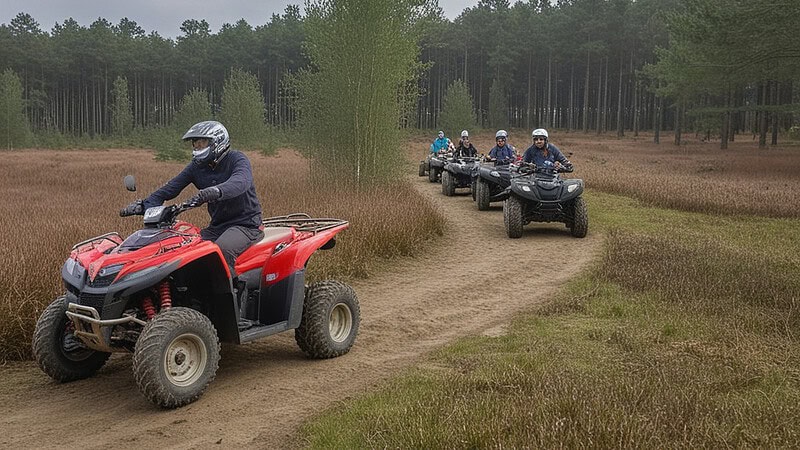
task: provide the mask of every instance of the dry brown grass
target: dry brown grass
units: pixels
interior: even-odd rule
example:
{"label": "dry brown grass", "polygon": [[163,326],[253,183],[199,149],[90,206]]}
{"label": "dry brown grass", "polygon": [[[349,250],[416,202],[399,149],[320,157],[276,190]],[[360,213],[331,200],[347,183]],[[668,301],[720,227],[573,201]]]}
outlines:
{"label": "dry brown grass", "polygon": [[621,140],[615,138],[577,133],[567,134],[554,133],[554,142],[567,152],[573,152],[572,160],[576,165],[575,175],[586,180],[588,188],[633,197],[655,206],[709,213],[755,215],[773,217],[800,217],[800,197],[794,195],[800,188],[800,148],[795,145],[782,145],[759,150],[756,143],[742,139],[730,144],[729,150],[720,150],[717,143],[706,143],[692,138],[680,146],[674,146],[668,136],[658,145],[653,143],[651,134],[635,140],[628,138]]}
{"label": "dry brown grass", "polygon": [[[32,150],[7,154],[0,172],[0,230],[0,246],[6,255],[4,269],[0,274],[0,361],[29,357],[30,338],[38,313],[63,291],[59,270],[74,243],[109,231],[131,232],[140,226],[140,218],[119,218],[118,210],[137,197],[145,196],[178,172],[183,164],[155,162],[151,152],[143,150],[73,151],[38,151]],[[341,218],[351,222],[351,228],[340,235],[339,244],[333,251],[319,253],[309,266],[311,278],[350,278],[367,276],[376,259],[410,255],[432,236],[443,233],[445,220],[406,183],[401,182],[375,190],[358,192],[335,186],[316,187],[309,174],[307,161],[292,151],[283,150],[275,158],[249,153],[265,216],[304,212],[314,215]],[[130,194],[122,186],[122,178],[130,172],[136,176],[140,192]],[[203,226],[208,222],[207,212],[199,209],[186,214],[182,217]],[[176,201],[184,200],[195,192],[190,186]]]}

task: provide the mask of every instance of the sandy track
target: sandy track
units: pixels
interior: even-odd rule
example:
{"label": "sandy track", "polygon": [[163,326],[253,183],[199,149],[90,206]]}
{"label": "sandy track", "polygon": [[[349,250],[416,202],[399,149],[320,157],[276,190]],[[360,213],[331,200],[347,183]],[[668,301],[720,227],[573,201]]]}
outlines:
{"label": "sandy track", "polygon": [[[441,209],[451,222],[450,233],[417,259],[402,261],[370,279],[353,283],[361,303],[362,325],[354,350],[340,358],[321,361],[306,359],[295,344],[291,331],[242,346],[224,346],[218,376],[198,402],[177,410],[164,411],[154,408],[139,392],[134,383],[129,355],[115,355],[94,378],[66,384],[55,384],[32,363],[15,363],[0,367],[0,448],[103,448],[127,446],[184,448],[217,447],[283,448],[292,442],[297,425],[335,402],[360,393],[420,359],[422,355],[458,337],[473,334],[497,334],[512,316],[555,293],[560,283],[577,274],[598,252],[601,237],[591,232],[586,239],[573,239],[561,224],[528,225],[521,240],[506,239],[502,224],[502,209],[498,206],[480,213],[466,193],[450,198],[442,196],[439,185],[415,177],[412,181],[417,189]],[[550,273],[539,272],[548,255],[555,257],[545,265]]]}

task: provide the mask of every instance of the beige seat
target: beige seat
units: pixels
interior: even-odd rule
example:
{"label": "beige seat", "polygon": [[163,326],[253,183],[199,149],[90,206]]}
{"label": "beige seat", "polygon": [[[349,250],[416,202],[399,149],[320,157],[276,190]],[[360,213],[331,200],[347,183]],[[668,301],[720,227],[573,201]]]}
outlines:
{"label": "beige seat", "polygon": [[263,229],[264,235],[264,238],[254,245],[256,246],[273,243],[285,242],[291,239],[292,235],[292,229],[288,227],[266,227]]}

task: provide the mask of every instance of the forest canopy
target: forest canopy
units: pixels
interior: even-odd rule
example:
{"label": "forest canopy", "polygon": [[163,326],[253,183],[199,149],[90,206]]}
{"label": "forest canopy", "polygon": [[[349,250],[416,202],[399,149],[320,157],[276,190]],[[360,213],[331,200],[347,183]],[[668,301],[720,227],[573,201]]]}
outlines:
{"label": "forest canopy", "polygon": [[[529,1],[481,0],[451,21],[445,18],[435,2],[421,2],[426,13],[409,16],[419,51],[415,109],[401,125],[428,129],[438,127],[446,91],[457,80],[467,85],[479,126],[506,122],[506,128],[542,126],[596,132],[616,131],[618,135],[643,129],[709,130],[724,140],[738,132],[759,133],[763,145],[769,128],[776,140],[778,132],[796,125],[799,97],[794,86],[800,77],[800,34],[795,31],[800,19],[800,2],[759,0],[533,0]],[[0,24],[0,72],[10,69],[21,82],[23,110],[32,131],[103,137],[115,133],[114,100],[119,78],[127,81],[133,127],[141,128],[172,125],[183,97],[196,89],[207,91],[214,114],[220,111],[225,80],[233,68],[254,75],[264,99],[266,123],[283,128],[298,124],[297,92],[289,80],[293,74],[315,67],[308,54],[305,10],[293,4],[258,26],[242,20],[212,32],[206,19],[187,19],[182,23],[180,36],[173,40],[145,30],[127,17],[114,24],[101,18],[86,26],[69,18],[44,31],[34,17],[22,11],[7,24]]]}

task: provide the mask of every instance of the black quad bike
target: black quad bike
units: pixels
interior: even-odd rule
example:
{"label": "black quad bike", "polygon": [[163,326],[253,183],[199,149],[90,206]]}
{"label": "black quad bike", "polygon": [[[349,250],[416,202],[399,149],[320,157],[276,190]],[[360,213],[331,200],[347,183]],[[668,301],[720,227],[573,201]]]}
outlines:
{"label": "black quad bike", "polygon": [[440,181],[443,170],[448,161],[452,156],[448,153],[441,152],[436,155],[431,155],[428,161],[428,177],[429,181],[433,183]]}
{"label": "black quad bike", "polygon": [[479,210],[484,211],[489,209],[490,203],[503,201],[508,198],[511,181],[511,175],[517,171],[518,167],[515,163],[507,165],[482,165],[475,171],[475,175],[473,181],[473,196]]}
{"label": "black quad bike", "polygon": [[[346,284],[331,280],[305,285],[305,273],[309,259],[316,251],[334,248],[336,235],[348,227],[348,222],[336,219],[316,219],[300,213],[263,220],[264,237],[239,256],[234,264],[239,278],[233,278],[219,248],[214,242],[200,239],[200,228],[177,218],[181,213],[198,205],[186,202],[180,204],[148,208],[144,213],[144,227],[125,238],[113,231],[75,244],[60,272],[67,291],[44,310],[36,325],[32,345],[35,358],[42,370],[56,381],[63,382],[91,377],[116,352],[133,354],[133,375],[142,394],[156,405],[167,408],[181,407],[198,399],[215,376],[220,358],[220,342],[240,344],[292,329],[300,349],[313,358],[330,358],[346,354],[354,343],[360,324],[360,307],[354,290]],[[129,190],[136,190],[131,176],[125,179]]]}
{"label": "black quad bike", "polygon": [[442,184],[442,193],[446,196],[453,196],[457,188],[472,188],[472,183],[475,172],[479,168],[480,160],[478,157],[460,157],[449,160],[445,165],[441,174]]}
{"label": "black quad bike", "polygon": [[584,189],[584,181],[579,179],[570,179],[562,180],[558,174],[560,172],[571,172],[571,169],[547,167],[537,167],[531,164],[522,164],[518,174],[512,175],[508,198],[505,200],[503,208],[505,229],[509,238],[521,238],[523,230],[523,226],[531,222],[563,222],[570,230],[572,235],[579,238],[585,237],[588,230],[588,215],[585,201],[581,195]]}

